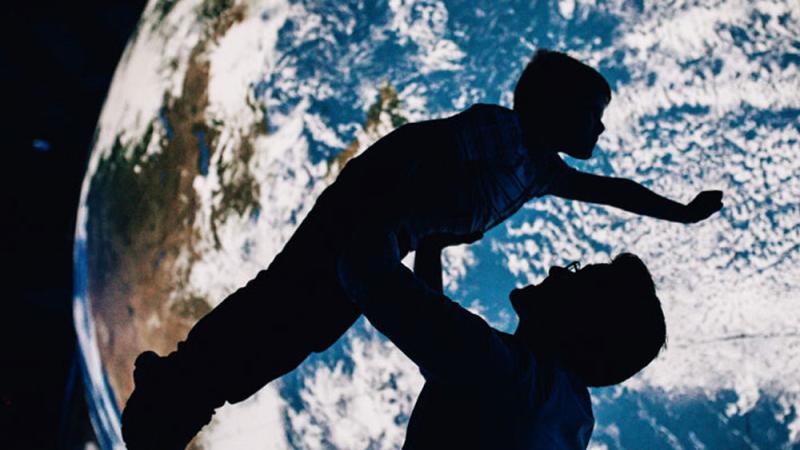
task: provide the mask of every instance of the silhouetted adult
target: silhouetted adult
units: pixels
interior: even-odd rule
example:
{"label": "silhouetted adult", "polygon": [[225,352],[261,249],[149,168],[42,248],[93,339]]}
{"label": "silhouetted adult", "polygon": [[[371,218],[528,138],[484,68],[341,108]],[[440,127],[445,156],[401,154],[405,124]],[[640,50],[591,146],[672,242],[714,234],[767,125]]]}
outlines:
{"label": "silhouetted adult", "polygon": [[420,367],[426,381],[410,418],[404,449],[504,449],[586,449],[595,423],[587,386],[605,386],[620,383],[648,365],[666,343],[666,324],[651,276],[639,257],[624,252],[608,264],[594,264],[573,272],[561,267],[552,267],[543,283],[513,290],[509,296],[520,321],[514,335],[501,332],[441,293],[440,243],[421,244],[415,258],[415,274],[397,261],[399,249],[393,234],[365,230],[343,254],[338,267],[343,286],[370,322]]}
{"label": "silhouetted adult", "polygon": [[514,110],[495,105],[477,104],[454,116],[404,125],[391,132],[346,165],[333,184],[326,189],[285,246],[268,267],[201,319],[175,351],[164,358],[147,351],[137,358],[134,379],[136,386],[122,414],[122,432],[129,450],[182,449],[225,401],[236,403],[247,398],[270,381],[294,369],[312,352],[323,352],[347,330],[360,314],[341,286],[335,269],[338,256],[367,225],[392,235],[398,243],[397,259],[416,248],[421,239],[441,233],[464,236],[481,234],[506,219],[530,199],[548,194],[619,207],[638,214],[686,223],[703,220],[721,208],[721,192],[702,192],[687,205],[671,201],[630,180],[593,175],[572,169],[558,155],[559,151],[580,159],[589,158],[604,127],[600,118],[612,95],[608,83],[597,71],[562,53],[540,50],[526,67],[514,91]]}

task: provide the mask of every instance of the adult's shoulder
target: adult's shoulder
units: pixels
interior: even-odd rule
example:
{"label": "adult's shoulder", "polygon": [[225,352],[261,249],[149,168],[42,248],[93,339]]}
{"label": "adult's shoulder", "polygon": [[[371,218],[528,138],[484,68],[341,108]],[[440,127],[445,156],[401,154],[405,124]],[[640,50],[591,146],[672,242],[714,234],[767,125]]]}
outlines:
{"label": "adult's shoulder", "polygon": [[515,355],[518,362],[513,384],[508,386],[518,391],[518,399],[528,407],[536,408],[551,400],[554,395],[562,394],[566,387],[566,391],[580,390],[581,384],[580,380],[551,357],[544,354],[540,354],[531,349],[518,336],[500,333],[502,338],[507,344],[511,352]]}
{"label": "adult's shoulder", "polygon": [[518,336],[497,330],[492,328],[498,339],[514,361],[511,377],[515,381],[522,384],[526,384],[530,382],[537,376],[539,363],[535,355],[530,349]]}
{"label": "adult's shoulder", "polygon": [[588,388],[584,381],[573,371],[557,364],[554,369],[554,385],[551,394],[557,402],[561,405],[561,409],[567,408],[571,410],[577,421],[581,421],[587,424],[594,424],[594,417],[591,402],[591,396]]}

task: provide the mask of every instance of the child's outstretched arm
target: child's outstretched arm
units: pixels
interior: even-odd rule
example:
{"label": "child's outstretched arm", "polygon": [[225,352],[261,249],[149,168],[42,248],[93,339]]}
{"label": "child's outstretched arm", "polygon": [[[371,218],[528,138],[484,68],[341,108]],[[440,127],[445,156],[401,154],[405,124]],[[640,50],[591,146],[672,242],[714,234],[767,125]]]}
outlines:
{"label": "child's outstretched arm", "polygon": [[608,177],[591,174],[575,170],[569,170],[565,176],[551,187],[551,194],[564,198],[614,206],[634,213],[671,221],[683,223],[695,223],[707,218],[722,208],[722,191],[702,191],[689,203],[685,205],[662,196],[629,179]]}

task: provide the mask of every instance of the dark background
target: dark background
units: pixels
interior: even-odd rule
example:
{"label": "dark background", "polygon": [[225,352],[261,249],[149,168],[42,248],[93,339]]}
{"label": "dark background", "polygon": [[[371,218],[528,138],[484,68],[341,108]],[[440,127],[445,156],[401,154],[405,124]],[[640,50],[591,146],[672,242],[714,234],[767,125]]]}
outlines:
{"label": "dark background", "polygon": [[0,250],[2,254],[3,293],[0,316],[0,449],[82,449],[92,438],[77,361],[71,309],[72,287],[72,249],[78,199],[95,126],[117,62],[144,6],[145,0],[36,1],[12,1],[4,4],[0,29],[0,88],[2,92],[2,170]]}

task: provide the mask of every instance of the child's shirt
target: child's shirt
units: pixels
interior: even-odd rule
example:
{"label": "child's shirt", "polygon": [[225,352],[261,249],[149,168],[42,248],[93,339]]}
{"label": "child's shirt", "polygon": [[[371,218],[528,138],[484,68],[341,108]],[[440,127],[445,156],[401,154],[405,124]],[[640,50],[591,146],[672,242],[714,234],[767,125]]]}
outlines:
{"label": "child's shirt", "polygon": [[470,233],[484,232],[500,223],[517,211],[529,199],[549,193],[549,187],[570,169],[554,151],[531,151],[523,145],[523,137],[518,113],[498,105],[476,104],[465,111],[452,117],[456,131],[460,156],[466,166],[466,173],[476,178],[469,178],[464,193],[473,197],[466,202],[472,205],[472,223],[465,224]]}
{"label": "child's shirt", "polygon": [[519,116],[513,111],[498,105],[477,104],[451,117],[408,124],[395,130],[377,142],[360,156],[350,161],[332,187],[339,185],[341,191],[351,192],[350,203],[363,214],[385,214],[398,223],[410,242],[410,249],[414,250],[419,239],[427,235],[439,233],[470,235],[486,232],[515,213],[529,199],[550,193],[550,187],[571,170],[554,151],[530,151],[524,145]]}

